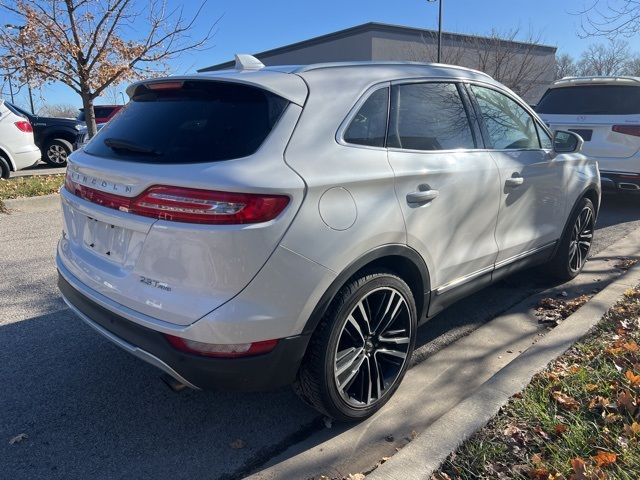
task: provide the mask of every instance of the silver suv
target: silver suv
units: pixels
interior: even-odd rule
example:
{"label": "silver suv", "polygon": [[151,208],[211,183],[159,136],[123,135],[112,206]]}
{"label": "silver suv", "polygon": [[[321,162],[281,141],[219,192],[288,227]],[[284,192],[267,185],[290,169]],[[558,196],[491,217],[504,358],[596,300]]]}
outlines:
{"label": "silver suv", "polygon": [[261,390],[293,383],[300,396],[319,411],[343,421],[369,417],[389,399],[402,380],[414,347],[417,327],[455,301],[518,269],[542,263],[553,276],[567,280],[580,273],[588,253],[601,194],[597,165],[580,154],[581,138],[570,132],[557,132],[554,137],[521,99],[485,74],[453,66],[400,63],[350,63],[267,68],[252,58],[239,56],[234,70],[144,81],[128,87],[131,100],[119,115],[70,158],[65,187],[61,191],[65,227],[58,248],[59,287],[68,305],[87,323],[120,347],[167,372],[177,383],[194,388]]}

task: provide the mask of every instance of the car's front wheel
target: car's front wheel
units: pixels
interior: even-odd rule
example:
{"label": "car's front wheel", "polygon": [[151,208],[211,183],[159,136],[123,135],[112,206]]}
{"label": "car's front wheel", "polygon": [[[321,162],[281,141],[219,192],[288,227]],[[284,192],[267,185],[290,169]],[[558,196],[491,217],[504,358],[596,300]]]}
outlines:
{"label": "car's front wheel", "polygon": [[46,143],[43,149],[43,155],[42,159],[51,166],[60,167],[66,166],[68,157],[73,150],[72,144],[63,139],[52,139]]}
{"label": "car's front wheel", "polygon": [[398,387],[406,371],[414,348],[417,322],[416,305],[410,288],[402,279],[390,272],[380,271],[363,274],[344,286],[335,298],[312,338],[295,387],[296,391],[306,402],[326,415],[341,421],[352,421],[369,417],[386,403]]}
{"label": "car's front wheel", "polygon": [[595,208],[592,202],[587,198],[582,198],[575,207],[568,222],[555,254],[545,267],[548,273],[558,280],[567,281],[577,276],[583,269],[590,251],[593,239],[596,215]]}

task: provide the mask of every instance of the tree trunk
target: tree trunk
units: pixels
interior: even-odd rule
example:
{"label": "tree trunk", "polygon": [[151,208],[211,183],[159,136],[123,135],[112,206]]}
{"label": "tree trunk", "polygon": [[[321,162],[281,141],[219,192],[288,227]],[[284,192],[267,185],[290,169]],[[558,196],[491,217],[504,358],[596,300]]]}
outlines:
{"label": "tree trunk", "polygon": [[97,130],[95,118],[95,114],[93,106],[93,98],[91,94],[87,92],[82,92],[81,96],[82,96],[83,105],[85,117],[85,121],[87,128],[87,133],[89,138],[92,138],[97,132]]}

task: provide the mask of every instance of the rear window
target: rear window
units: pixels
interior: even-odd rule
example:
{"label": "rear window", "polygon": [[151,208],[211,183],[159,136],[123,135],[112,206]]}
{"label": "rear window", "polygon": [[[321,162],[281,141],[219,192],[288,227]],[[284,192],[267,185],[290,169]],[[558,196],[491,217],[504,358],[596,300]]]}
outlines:
{"label": "rear window", "polygon": [[640,114],[640,87],[612,85],[589,85],[587,86],[561,87],[548,90],[536,107],[537,112],[545,114],[603,115],[623,115]]}
{"label": "rear window", "polygon": [[96,137],[85,149],[87,153],[100,156],[152,163],[193,163],[219,161],[243,157],[253,154],[262,144],[280,117],[288,103],[285,99],[258,88],[230,83],[199,81],[185,81],[182,88],[169,90],[151,90],[143,86],[139,86],[127,106],[102,129]]}

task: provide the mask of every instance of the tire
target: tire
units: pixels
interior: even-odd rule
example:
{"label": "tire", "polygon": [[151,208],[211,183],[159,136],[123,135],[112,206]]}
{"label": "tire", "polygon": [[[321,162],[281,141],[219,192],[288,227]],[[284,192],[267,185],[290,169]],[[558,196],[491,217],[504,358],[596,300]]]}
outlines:
{"label": "tire", "polygon": [[74,150],[72,144],[66,140],[57,138],[47,141],[42,152],[42,159],[49,165],[57,167],[66,167],[68,155]]}
{"label": "tire", "polygon": [[566,225],[558,247],[553,257],[543,268],[548,275],[556,280],[567,281],[573,279],[582,271],[591,247],[593,237],[595,221],[595,209],[592,201],[585,197],[577,203]]}
{"label": "tire", "polygon": [[308,404],[322,413],[339,421],[354,421],[364,419],[372,415],[386,403],[400,384],[407,369],[415,344],[417,321],[417,312],[413,296],[409,287],[401,278],[390,272],[378,270],[365,273],[353,279],[341,289],[331,304],[312,337],[294,387],[297,394]]}
{"label": "tire", "polygon": [[10,169],[8,161],[5,158],[1,153],[0,156],[0,178],[5,179],[9,179],[10,175]]}

